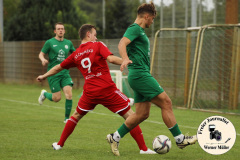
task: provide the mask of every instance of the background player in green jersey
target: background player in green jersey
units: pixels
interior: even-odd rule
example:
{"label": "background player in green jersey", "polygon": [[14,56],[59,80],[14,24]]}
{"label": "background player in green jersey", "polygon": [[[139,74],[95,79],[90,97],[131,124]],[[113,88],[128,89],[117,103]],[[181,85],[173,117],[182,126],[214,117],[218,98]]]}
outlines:
{"label": "background player in green jersey", "polygon": [[[61,22],[59,22],[55,24],[54,34],[55,32],[56,36],[46,41],[40,53],[39,54],[39,58],[41,61],[43,66],[46,66],[48,63],[48,67],[47,70],[49,70],[55,66],[59,64],[67,58],[69,52],[71,53],[76,50],[75,49],[71,41],[64,38],[65,31],[64,26]],[[70,112],[71,114],[72,104],[72,90],[73,82],[71,78],[68,70],[65,69],[60,72],[54,76],[48,77],[48,81],[50,89],[51,89],[51,93],[50,93],[43,89],[40,94],[40,95],[38,100],[41,105],[46,98],[50,100],[51,101],[57,102],[61,100],[61,89],[62,89],[66,98],[65,107],[65,116],[64,123],[66,123],[69,118]],[[45,57],[46,54],[48,54],[49,60],[49,62]]]}
{"label": "background player in green jersey", "polygon": [[118,46],[120,55],[123,59],[123,62],[120,68],[122,72],[128,65],[129,74],[128,77],[128,81],[131,87],[134,91],[134,97],[136,109],[136,112],[128,117],[121,127],[113,134],[106,135],[108,140],[109,138],[109,143],[112,143],[111,147],[113,151],[118,151],[118,144],[121,138],[137,125],[139,124],[149,117],[151,103],[153,103],[160,108],[161,108],[162,118],[165,124],[169,129],[176,141],[177,145],[181,149],[189,145],[194,144],[197,140],[196,136],[184,136],[181,132],[176,121],[172,108],[172,104],[171,100],[163,89],[153,77],[150,73],[150,43],[148,38],[144,30],[145,28],[149,28],[153,22],[156,15],[156,11],[153,2],[150,2],[150,4],[145,3],[138,7],[137,13],[137,17],[134,24],[130,25],[126,31],[123,37],[120,41]]}

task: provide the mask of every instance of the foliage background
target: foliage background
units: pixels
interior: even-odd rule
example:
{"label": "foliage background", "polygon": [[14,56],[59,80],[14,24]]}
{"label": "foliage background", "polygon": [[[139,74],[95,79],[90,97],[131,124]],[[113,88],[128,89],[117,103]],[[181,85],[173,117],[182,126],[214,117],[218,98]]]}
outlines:
{"label": "foliage background", "polygon": [[[96,26],[98,31],[98,38],[121,38],[124,32],[129,25],[135,21],[137,7],[142,3],[147,1],[145,0],[105,0],[106,5],[105,10],[106,26],[105,37],[103,37],[103,29],[102,25],[103,21],[102,4],[102,0],[3,0],[4,14],[4,41],[19,41],[42,40],[48,39],[52,36],[54,36],[53,32],[55,23],[60,21],[65,24],[66,33],[65,37],[69,39],[78,39],[78,30],[81,25],[86,23],[90,23]],[[185,27],[185,11],[187,8],[188,14],[188,27],[190,27],[191,15],[191,1],[188,0],[188,8],[185,7],[186,0],[177,0],[175,3],[175,28],[181,28]],[[201,22],[197,23],[204,25],[213,23],[213,15],[214,10],[207,8],[207,0],[202,0],[203,2],[198,1],[198,17],[199,15],[199,9],[201,4],[202,12]],[[173,4],[168,5],[164,4],[163,9],[163,22],[162,26],[165,28],[172,27],[172,12]],[[216,21],[219,25],[225,23],[225,0],[217,0],[217,17]],[[153,36],[156,30],[160,29],[160,4],[156,4],[157,14],[154,24],[151,29],[146,30],[147,36]]]}

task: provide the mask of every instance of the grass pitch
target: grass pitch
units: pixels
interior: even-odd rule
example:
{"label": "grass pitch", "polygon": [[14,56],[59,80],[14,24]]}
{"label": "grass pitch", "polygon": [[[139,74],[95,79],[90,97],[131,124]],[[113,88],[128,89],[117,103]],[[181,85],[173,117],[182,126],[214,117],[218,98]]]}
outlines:
{"label": "grass pitch", "polygon": [[[168,160],[172,159],[177,160],[234,160],[239,158],[240,139],[240,116],[232,115],[210,113],[188,110],[174,109],[175,116],[182,132],[185,133],[189,132],[190,135],[196,134],[199,125],[207,117],[215,115],[220,115],[229,119],[235,127],[237,135],[235,144],[230,151],[222,155],[215,156],[209,154],[202,150],[198,143],[181,150],[177,148],[173,137],[162,121],[160,109],[152,105],[150,117],[140,125],[142,129],[147,146],[152,149],[152,141],[155,136],[162,134],[168,136],[172,141],[172,147],[169,153],[162,155],[140,155],[137,145],[129,134],[121,139],[119,148],[121,156],[116,158],[111,152],[109,145],[105,139],[107,134],[114,132],[124,121],[120,116],[112,113],[101,105],[97,106],[95,110],[87,114],[78,124],[73,133],[67,140],[63,149],[58,151],[52,149],[51,144],[58,141],[64,127],[64,105],[65,101],[64,96],[60,102],[56,103],[45,100],[43,105],[39,105],[37,100],[40,93],[41,87],[36,85],[28,85],[0,84],[0,159],[3,160],[56,160],[97,159],[108,160],[112,159],[135,160],[156,160],[154,159]],[[81,90],[73,90],[73,112],[77,104]]]}

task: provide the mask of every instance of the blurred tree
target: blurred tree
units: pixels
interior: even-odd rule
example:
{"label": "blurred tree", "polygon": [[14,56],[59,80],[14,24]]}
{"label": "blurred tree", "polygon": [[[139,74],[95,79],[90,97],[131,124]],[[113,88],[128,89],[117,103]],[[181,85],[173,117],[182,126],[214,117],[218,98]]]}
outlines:
{"label": "blurred tree", "polygon": [[[136,19],[136,14],[137,8],[140,4],[139,0],[105,0],[106,6],[105,5],[106,25],[106,35],[104,38],[121,38],[124,32],[129,25],[134,22],[135,17]],[[96,26],[98,33],[98,37],[99,39],[103,38],[102,31],[103,15],[103,0],[73,0],[75,6],[77,6],[77,10],[79,9],[89,16],[89,18],[86,22]]]}
{"label": "blurred tree", "polygon": [[21,0],[3,0],[3,5],[4,3],[3,7],[4,13],[4,23],[6,23],[15,13]]}
{"label": "blurred tree", "polygon": [[62,21],[65,25],[66,33],[65,37],[69,39],[78,39],[78,33],[77,31],[79,27],[87,21],[87,15],[80,11],[77,14],[76,9],[71,0],[40,0],[36,1],[28,0],[21,0],[15,14],[6,22],[5,26],[5,40],[9,41],[32,40],[44,40],[48,39],[53,36],[54,24],[59,21]]}
{"label": "blurred tree", "polygon": [[77,11],[81,11],[85,14],[89,16],[88,20],[87,18],[87,23],[89,23],[93,25],[96,25],[96,21],[100,19],[101,21],[102,17],[102,0],[73,0],[74,5],[76,6],[76,9]]}
{"label": "blurred tree", "polygon": [[[4,36],[5,40],[43,40],[47,39],[51,36],[54,36],[53,30],[55,22],[61,21],[65,24],[66,32],[65,37],[69,39],[77,39],[78,35],[77,31],[82,24],[89,23],[96,26],[98,33],[98,38],[121,38],[129,25],[134,23],[137,13],[137,9],[140,4],[146,2],[146,0],[105,0],[106,4],[105,8],[106,16],[106,26],[105,37],[102,36],[103,31],[102,27],[103,19],[103,0],[35,0],[37,1],[29,0],[3,0],[4,4]],[[185,4],[186,0],[175,1],[175,27],[181,28],[185,27]],[[216,12],[216,24],[225,23],[225,8],[226,0],[216,0],[217,9]],[[163,6],[163,27],[166,28],[172,27],[172,3]],[[211,24],[213,21],[214,9],[209,10],[206,3],[202,7],[202,25]],[[154,28],[154,34],[160,27],[160,1],[159,4],[155,4],[157,11],[157,16],[154,21],[154,27],[145,30],[148,37],[152,35]],[[191,14],[191,1],[188,0],[188,26],[190,26]],[[198,10],[200,7],[198,3]]]}
{"label": "blurred tree", "polygon": [[77,12],[81,11],[82,12],[87,15],[88,15],[89,18],[88,18],[86,23],[88,23],[96,26],[98,34],[98,38],[102,38],[102,14],[102,0],[73,0],[73,2],[76,7]]}
{"label": "blurred tree", "polygon": [[137,14],[136,11],[140,3],[139,0],[134,0],[130,1],[126,0],[106,0],[106,38],[121,38],[129,25],[133,23],[135,19]]}

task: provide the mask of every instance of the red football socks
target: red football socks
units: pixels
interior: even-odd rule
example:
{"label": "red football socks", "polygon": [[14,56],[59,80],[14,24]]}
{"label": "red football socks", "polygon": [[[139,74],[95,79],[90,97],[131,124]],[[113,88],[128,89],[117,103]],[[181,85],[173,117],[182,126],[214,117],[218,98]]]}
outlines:
{"label": "red football socks", "polygon": [[75,128],[78,122],[77,118],[76,120],[72,115],[71,117],[67,122],[61,135],[60,140],[58,143],[58,146],[59,144],[62,148],[63,147],[66,140],[71,134]]}
{"label": "red football socks", "polygon": [[147,151],[148,148],[147,147],[144,140],[141,128],[140,129],[139,125],[137,126],[133,129],[130,131],[131,136],[134,138],[137,143],[140,150]]}

